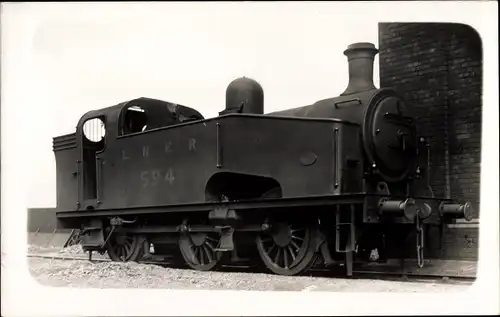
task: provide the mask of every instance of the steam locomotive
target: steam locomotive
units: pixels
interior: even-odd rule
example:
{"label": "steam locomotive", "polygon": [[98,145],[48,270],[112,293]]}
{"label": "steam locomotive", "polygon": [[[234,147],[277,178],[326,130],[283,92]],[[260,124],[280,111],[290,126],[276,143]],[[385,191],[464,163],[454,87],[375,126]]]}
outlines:
{"label": "steam locomotive", "polygon": [[348,58],[349,82],[345,91],[337,97],[318,101],[308,106],[264,114],[264,90],[255,80],[243,77],[235,80],[227,87],[225,108],[217,117],[205,119],[196,109],[160,100],[140,98],[83,114],[74,133],[53,138],[53,145],[56,161],[57,185],[57,220],[59,229],[80,229],[82,246],[87,251],[107,252],[113,261],[138,261],[156,254],[170,255],[196,270],[212,270],[229,261],[249,261],[262,264],[273,273],[283,275],[300,274],[317,265],[327,266],[341,264],[348,275],[352,275],[354,261],[373,261],[373,250],[380,250],[378,258],[383,261],[388,229],[403,228],[403,232],[417,231],[416,252],[419,266],[423,266],[423,225],[445,223],[454,218],[471,219],[471,203],[435,197],[429,184],[429,144],[419,135],[417,125],[404,100],[392,88],[377,89],[373,83],[373,62],[378,51],[372,43],[354,43],[343,52]]}

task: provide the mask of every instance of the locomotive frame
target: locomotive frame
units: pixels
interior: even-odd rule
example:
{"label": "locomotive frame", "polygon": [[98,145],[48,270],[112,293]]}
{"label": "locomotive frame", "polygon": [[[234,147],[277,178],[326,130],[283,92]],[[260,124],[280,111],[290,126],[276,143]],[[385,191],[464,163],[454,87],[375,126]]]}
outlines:
{"label": "locomotive frame", "polygon": [[[345,264],[346,274],[351,276],[355,259],[369,260],[372,255],[362,250],[384,249],[386,229],[398,226],[407,234],[417,228],[416,252],[419,266],[423,266],[424,250],[424,224],[443,224],[453,218],[472,219],[470,203],[434,197],[428,182],[428,157],[430,149],[425,139],[419,136],[414,119],[409,115],[402,99],[391,88],[376,89],[373,84],[373,59],[377,51],[371,43],[355,43],[344,52],[349,61],[349,85],[343,94],[305,107],[264,114],[263,91],[258,82],[243,77],[232,82],[226,91],[226,108],[217,117],[206,119],[195,109],[163,101],[141,98],[85,114],[78,123],[75,133],[54,138],[57,173],[57,216],[59,228],[80,229],[83,248],[89,251],[107,252],[114,261],[136,261],[151,255],[149,246],[153,243],[156,253],[171,255],[196,270],[211,270],[227,260],[236,261],[259,258],[272,273],[286,275],[300,274],[315,265]],[[98,131],[86,124],[97,120],[103,123],[106,132],[93,142],[92,132]]]}

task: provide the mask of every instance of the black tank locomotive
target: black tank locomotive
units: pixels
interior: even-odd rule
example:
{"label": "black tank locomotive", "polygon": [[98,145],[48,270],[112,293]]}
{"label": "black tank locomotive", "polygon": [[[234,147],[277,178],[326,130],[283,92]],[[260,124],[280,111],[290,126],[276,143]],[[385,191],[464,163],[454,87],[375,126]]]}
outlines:
{"label": "black tank locomotive", "polygon": [[344,264],[350,276],[354,261],[367,261],[374,256],[362,250],[380,250],[382,259],[387,231],[398,227],[407,233],[416,228],[419,236],[416,249],[419,266],[423,265],[423,225],[444,223],[453,218],[471,219],[470,203],[434,197],[428,182],[428,165],[429,145],[419,135],[417,125],[403,99],[392,89],[377,89],[373,83],[373,60],[378,51],[372,43],[355,43],[344,52],[349,61],[349,85],[340,96],[320,101],[308,106],[265,114],[263,88],[251,78],[238,78],[226,89],[226,106],[217,117],[206,119],[195,109],[163,101],[141,98],[87,113],[79,121],[75,133],[54,138],[57,175],[57,218],[59,228],[80,229],[84,250],[107,252],[114,261],[135,261],[151,256],[150,245],[154,246],[154,253],[173,257],[194,269],[209,270],[228,261],[246,261],[263,263],[273,273],[287,275],[300,274],[315,265]]}

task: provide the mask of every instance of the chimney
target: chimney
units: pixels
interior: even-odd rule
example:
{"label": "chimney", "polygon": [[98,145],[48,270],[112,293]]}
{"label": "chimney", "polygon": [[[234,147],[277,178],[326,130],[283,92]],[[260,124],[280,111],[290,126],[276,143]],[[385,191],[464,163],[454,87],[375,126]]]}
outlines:
{"label": "chimney", "polygon": [[355,43],[348,46],[348,47],[344,52],[348,59],[349,79],[349,83],[347,89],[340,95],[348,95],[370,90],[375,88],[373,81],[373,68],[375,55],[379,52],[372,43]]}

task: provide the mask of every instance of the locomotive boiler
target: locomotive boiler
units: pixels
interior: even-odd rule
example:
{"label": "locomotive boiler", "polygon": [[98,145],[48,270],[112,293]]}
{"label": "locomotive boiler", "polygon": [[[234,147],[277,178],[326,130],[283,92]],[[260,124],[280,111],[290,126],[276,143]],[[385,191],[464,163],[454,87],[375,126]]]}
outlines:
{"label": "locomotive boiler", "polygon": [[337,97],[323,100],[307,106],[264,114],[264,91],[255,80],[243,77],[230,83],[226,91],[226,106],[217,117],[207,119],[192,108],[164,101],[141,98],[87,113],[79,120],[75,133],[54,138],[57,178],[57,218],[59,228],[80,229],[83,248],[88,251],[107,252],[113,261],[137,261],[151,256],[150,245],[154,247],[153,253],[172,257],[197,270],[211,270],[228,261],[259,262],[275,274],[290,275],[300,274],[317,265],[344,264],[347,275],[351,275],[354,261],[369,261],[375,249],[380,251],[379,260],[383,260],[388,231],[399,227],[404,234],[417,229],[416,251],[419,266],[423,265],[424,251],[423,234],[424,224],[447,223],[453,218],[471,219],[471,203],[435,197],[429,184],[429,145],[419,134],[416,122],[404,100],[391,88],[377,89],[373,83],[373,61],[378,51],[372,43],[354,43],[344,53],[348,58],[349,82],[345,91]]}

